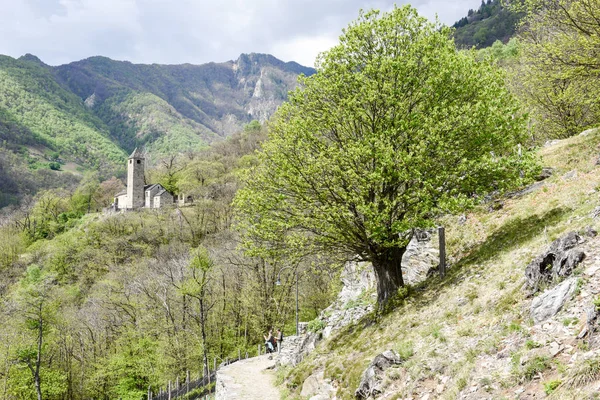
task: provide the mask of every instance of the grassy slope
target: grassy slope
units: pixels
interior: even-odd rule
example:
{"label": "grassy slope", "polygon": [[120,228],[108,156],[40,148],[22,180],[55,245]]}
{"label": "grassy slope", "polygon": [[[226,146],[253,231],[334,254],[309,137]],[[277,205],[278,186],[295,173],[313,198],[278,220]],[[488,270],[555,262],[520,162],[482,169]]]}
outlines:
{"label": "grassy slope", "polygon": [[[349,327],[320,347],[318,351],[293,370],[284,372],[291,397],[296,396],[304,379],[317,369],[324,369],[327,377],[338,383],[338,399],[353,399],[362,372],[376,355],[387,349],[395,349],[406,355],[414,353],[402,367],[389,369],[385,381],[385,399],[400,399],[432,391],[431,398],[439,398],[434,389],[441,388],[440,398],[514,398],[516,390],[520,389],[544,395],[544,385],[550,378],[565,381],[570,373],[563,361],[542,356],[535,358],[536,346],[532,339],[542,328],[533,326],[529,316],[530,299],[525,298],[522,290],[525,266],[551,242],[565,232],[599,224],[589,215],[597,204],[600,175],[595,165],[600,132],[585,137],[578,136],[541,150],[542,163],[557,170],[542,188],[521,198],[505,200],[503,209],[490,211],[483,207],[470,213],[464,225],[459,225],[455,217],[446,220],[449,252],[454,263],[446,279],[433,278],[415,290],[403,305],[374,324],[368,322]],[[572,341],[585,323],[585,316],[579,314],[572,322]],[[572,389],[561,389],[558,399],[584,398]],[[577,171],[577,179],[567,179],[562,176],[573,169]],[[594,293],[584,281],[582,291]],[[579,340],[574,346],[585,349],[585,344]],[[543,379],[529,380],[540,372]]]}

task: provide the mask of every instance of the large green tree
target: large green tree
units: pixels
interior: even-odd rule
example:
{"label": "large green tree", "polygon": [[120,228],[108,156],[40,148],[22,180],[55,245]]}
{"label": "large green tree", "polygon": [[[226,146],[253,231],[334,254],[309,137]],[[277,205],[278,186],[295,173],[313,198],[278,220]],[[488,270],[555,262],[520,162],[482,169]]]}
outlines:
{"label": "large green tree", "polygon": [[597,55],[599,44],[598,35],[600,28],[600,0],[527,0],[510,6],[526,12],[526,17],[520,31],[520,58],[509,66],[513,91],[521,98],[528,108],[535,126],[533,139],[539,142],[551,138],[564,138],[578,133],[587,127],[594,125],[600,115],[600,105],[598,101],[598,82],[600,62]]}
{"label": "large green tree", "polygon": [[275,115],[270,125],[269,137],[259,155],[260,164],[246,174],[246,185],[236,196],[239,226],[245,234],[245,245],[250,254],[271,254],[283,241],[292,254],[311,252],[337,252],[372,262],[378,282],[378,302],[383,305],[404,283],[401,270],[401,259],[413,228],[431,226],[436,215],[466,208],[491,190],[504,190],[527,176],[529,155],[519,155],[518,146],[524,139],[524,121],[513,99],[506,90],[501,72],[489,63],[476,61],[474,52],[457,51],[451,37],[451,30],[421,18],[413,8],[405,6],[386,13],[371,11],[364,13],[344,30],[339,44],[317,58],[317,74],[301,80],[301,85]]}

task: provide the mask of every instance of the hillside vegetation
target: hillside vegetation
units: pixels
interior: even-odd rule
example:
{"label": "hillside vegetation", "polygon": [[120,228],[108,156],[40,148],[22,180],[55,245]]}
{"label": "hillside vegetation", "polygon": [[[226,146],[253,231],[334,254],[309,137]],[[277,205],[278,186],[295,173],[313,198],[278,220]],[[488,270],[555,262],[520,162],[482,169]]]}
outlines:
{"label": "hillside vegetation", "polygon": [[483,48],[488,47],[498,40],[505,43],[516,34],[518,24],[524,14],[507,7],[503,0],[487,0],[487,2],[482,0],[481,6],[476,10],[472,9],[468,11],[468,15],[456,22],[452,27],[456,29],[454,35],[457,46],[461,48],[472,48],[470,47]]}
{"label": "hillside vegetation", "polygon": [[[117,182],[99,182],[96,176],[85,176],[75,191],[49,190],[38,193],[33,206],[0,220],[0,335],[0,397],[8,399],[36,398],[35,380],[39,380],[42,399],[115,399],[140,399],[151,386],[154,394],[170,380],[183,382],[188,371],[195,380],[215,364],[239,354],[256,354],[268,326],[285,326],[287,333],[293,330],[293,295],[295,270],[301,275],[301,320],[311,320],[328,304],[334,292],[331,283],[335,276],[335,262],[324,259],[292,264],[285,261],[246,256],[238,250],[239,236],[231,228],[233,218],[231,202],[239,184],[236,176],[240,169],[257,162],[253,153],[266,134],[257,122],[243,131],[201,153],[191,153],[176,159],[172,165],[161,165],[148,173],[168,184],[189,188],[195,199],[193,206],[110,214],[93,213],[99,203],[119,190]],[[281,274],[282,267],[294,267]]]}
{"label": "hillside vegetation", "polygon": [[57,67],[54,72],[67,87],[85,101],[90,110],[104,121],[110,129],[112,137],[127,151],[144,144],[150,152],[163,155],[185,150],[196,149],[211,142],[216,138],[222,138],[240,130],[243,125],[253,120],[266,121],[275,110],[287,97],[287,92],[296,86],[296,79],[299,74],[311,75],[314,71],[293,62],[285,63],[269,55],[259,54],[243,54],[235,61],[197,65],[141,65],[111,60],[104,57],[95,57]]}
{"label": "hillside vegetation", "polygon": [[125,157],[136,147],[144,147],[150,156],[149,162],[155,166],[162,158],[184,152],[192,152],[204,149],[211,143],[239,131],[252,120],[265,121],[287,97],[287,92],[296,86],[298,74],[312,75],[313,70],[291,62],[285,63],[269,55],[256,54],[242,55],[235,61],[202,65],[140,65],[96,57],[57,67],[48,66],[36,57],[28,54],[18,59],[0,55],[0,141],[2,156],[0,206],[13,205],[43,189],[66,187],[73,188],[85,171],[94,171],[103,179],[123,176]]}
{"label": "hillside vegetation", "polygon": [[[260,122],[284,96],[287,77],[307,70],[260,55],[243,56],[235,62],[197,66],[143,66],[96,57],[53,69],[31,56],[18,60],[3,57],[1,111],[0,182],[11,188],[3,201],[12,203],[21,191],[32,192],[31,200],[0,214],[0,397],[8,399],[139,399],[173,381],[204,375],[224,359],[257,353],[269,328],[283,327],[286,335],[295,330],[294,288],[300,287],[299,318],[318,331],[324,324],[317,317],[339,290],[339,266],[348,261],[372,262],[378,287],[376,311],[334,335],[299,365],[279,372],[287,398],[301,398],[302,388],[314,372],[322,372],[335,388],[337,399],[354,399],[362,373],[378,353],[393,348],[402,361],[386,371],[380,385],[385,399],[415,398],[426,399],[538,398],[579,399],[595,396],[600,378],[600,351],[596,340],[600,310],[600,265],[598,148],[600,129],[582,130],[598,126],[598,1],[526,1],[524,7],[526,30],[516,39],[478,51],[457,49],[450,28],[425,20],[410,6],[362,12],[343,32],[339,44],[317,58],[317,73],[301,79],[302,84],[266,125]],[[124,183],[102,172],[84,171],[76,179],[62,170],[75,160],[84,168],[118,168],[127,148],[138,143],[155,150],[145,180],[194,197],[192,205],[118,213],[99,213]],[[565,281],[554,275],[535,288],[543,293],[567,282],[574,288],[561,311],[541,323],[532,321],[531,304],[542,296],[523,287],[525,266],[555,240],[570,231],[579,231],[585,258]],[[429,228],[445,225],[450,269],[444,279],[434,275],[415,287],[405,285],[401,261],[415,228]],[[65,183],[39,190],[37,179],[65,178]],[[250,117],[236,133],[213,143],[206,134],[220,136]],[[542,259],[539,270],[547,273],[549,258]]]}
{"label": "hillside vegetation", "polygon": [[[535,324],[530,316],[531,299],[523,288],[525,267],[553,241],[570,231],[584,232],[590,227],[598,229],[600,225],[593,211],[599,204],[600,173],[597,164],[597,145],[600,140],[600,130],[584,136],[578,136],[539,150],[543,164],[554,169],[554,176],[528,195],[499,199],[494,205],[484,204],[467,214],[465,223],[455,216],[449,216],[440,221],[446,228],[450,271],[443,280],[436,275],[417,287],[411,288],[399,307],[386,316],[371,315],[325,342],[307,359],[294,369],[280,372],[288,392],[286,399],[298,398],[303,383],[312,374],[322,370],[337,388],[337,399],[354,399],[363,372],[378,353],[392,349],[402,355],[403,363],[386,371],[383,381],[381,399],[420,398],[428,393],[431,398],[452,399],[513,398],[516,392],[523,398],[542,398],[559,387],[554,399],[575,399],[590,398],[596,390],[600,372],[593,367],[600,361],[597,345],[590,347],[587,339],[575,338],[587,324],[586,309],[596,303],[600,280],[596,274],[583,273],[588,268],[599,268],[598,238],[587,238],[586,262],[573,273],[580,278],[576,295],[557,316],[543,324]],[[558,354],[551,352],[556,342],[563,350]]]}

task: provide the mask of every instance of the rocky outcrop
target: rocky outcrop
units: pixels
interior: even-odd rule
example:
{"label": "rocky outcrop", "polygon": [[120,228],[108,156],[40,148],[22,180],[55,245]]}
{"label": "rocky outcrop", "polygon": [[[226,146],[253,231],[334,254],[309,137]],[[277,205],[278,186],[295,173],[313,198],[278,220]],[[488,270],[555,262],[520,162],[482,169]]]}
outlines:
{"label": "rocky outcrop", "polygon": [[570,299],[574,292],[577,286],[577,279],[571,278],[553,288],[546,291],[532,301],[531,308],[531,316],[535,323],[540,323],[557,314],[562,308],[566,301]]}
{"label": "rocky outcrop", "polygon": [[548,283],[561,277],[565,277],[571,274],[573,270],[585,257],[585,253],[575,247],[584,242],[583,238],[575,232],[571,232],[554,241],[545,252],[538,256],[525,269],[526,283],[530,290],[534,293],[538,291],[540,284],[544,283]]}
{"label": "rocky outcrop", "polygon": [[432,269],[437,269],[439,262],[439,241],[437,232],[434,230],[415,230],[411,239],[402,258],[402,271],[404,282],[411,285],[416,284],[425,280]]}
{"label": "rocky outcrop", "polygon": [[347,262],[341,275],[342,284],[342,288],[336,300],[329,307],[322,311],[319,318],[324,322],[323,337],[327,338],[335,331],[341,328],[357,321],[367,314],[372,311],[375,303],[375,293],[374,289],[376,285],[375,277],[371,263],[361,262]]}
{"label": "rocky outcrop", "polygon": [[379,393],[381,393],[380,385],[382,381],[383,374],[385,370],[394,365],[400,364],[403,361],[399,355],[393,350],[388,350],[376,356],[367,369],[363,372],[360,383],[355,393],[356,397],[359,399],[366,399]]}
{"label": "rocky outcrop", "polygon": [[319,370],[307,378],[304,382],[302,386],[301,394],[300,394],[302,398],[307,398],[311,400],[327,400],[332,398],[335,394],[335,389],[330,379],[324,379],[324,370]]}
{"label": "rocky outcrop", "polygon": [[321,332],[310,332],[306,334],[298,336],[290,336],[285,338],[280,351],[278,361],[278,365],[285,366],[290,365],[295,366],[301,362],[303,358],[315,349],[317,345],[323,337]]}

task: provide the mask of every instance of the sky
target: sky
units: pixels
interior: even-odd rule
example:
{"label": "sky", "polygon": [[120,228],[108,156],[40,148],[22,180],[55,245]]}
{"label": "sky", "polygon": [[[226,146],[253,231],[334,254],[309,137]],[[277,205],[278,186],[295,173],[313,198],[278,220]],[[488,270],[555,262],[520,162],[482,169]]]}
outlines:
{"label": "sky", "polygon": [[[342,29],[357,18],[359,9],[371,9],[390,10],[395,2],[399,5],[409,3],[403,0],[286,0],[38,0],[0,0],[0,54],[16,57],[29,53],[36,55],[47,64],[59,65],[97,55],[139,63],[179,64],[184,63],[198,64],[234,60],[242,53],[267,53],[285,61],[295,61],[307,66],[313,66],[317,54],[330,48],[336,44]],[[411,4],[423,15],[431,19],[438,15],[441,22],[450,25],[481,4],[481,0],[411,0]]]}

